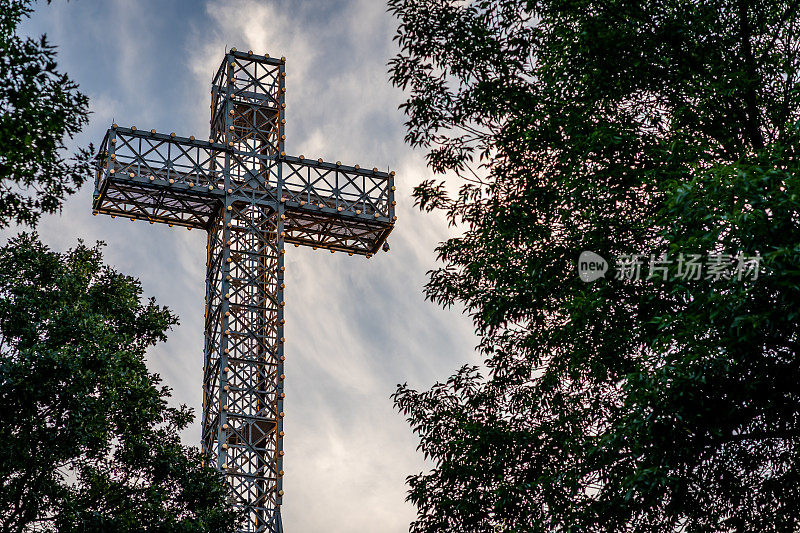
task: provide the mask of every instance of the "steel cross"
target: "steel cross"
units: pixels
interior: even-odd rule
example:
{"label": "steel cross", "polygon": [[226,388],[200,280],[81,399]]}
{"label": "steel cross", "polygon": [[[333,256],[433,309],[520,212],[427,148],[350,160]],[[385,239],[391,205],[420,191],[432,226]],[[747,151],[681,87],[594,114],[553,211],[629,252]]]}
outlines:
{"label": "steel cross", "polygon": [[283,532],[281,517],[283,464],[284,340],[284,242],[369,256],[383,246],[395,223],[394,173],[285,155],[285,60],[230,49],[212,81],[211,130],[209,141],[111,125],[99,150],[92,212],[207,230],[208,235],[202,428],[202,446],[225,476],[230,486],[229,503],[247,512],[240,532]]}

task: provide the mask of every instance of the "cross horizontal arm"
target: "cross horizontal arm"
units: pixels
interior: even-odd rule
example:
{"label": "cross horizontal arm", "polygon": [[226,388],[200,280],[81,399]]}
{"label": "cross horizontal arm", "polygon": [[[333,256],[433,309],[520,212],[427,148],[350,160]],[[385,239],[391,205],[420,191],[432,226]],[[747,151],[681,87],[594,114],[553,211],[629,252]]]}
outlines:
{"label": "cross horizontal arm", "polygon": [[[394,173],[285,155],[275,156],[244,154],[221,143],[114,126],[106,134],[97,157],[99,163],[95,183],[94,212],[158,222],[207,229],[213,217],[224,204],[243,202],[276,206],[279,200],[286,212],[285,237],[288,243],[368,255],[376,253],[393,228],[395,219]],[[225,157],[236,163],[225,190]],[[276,172],[274,165],[283,165],[283,173]]]}

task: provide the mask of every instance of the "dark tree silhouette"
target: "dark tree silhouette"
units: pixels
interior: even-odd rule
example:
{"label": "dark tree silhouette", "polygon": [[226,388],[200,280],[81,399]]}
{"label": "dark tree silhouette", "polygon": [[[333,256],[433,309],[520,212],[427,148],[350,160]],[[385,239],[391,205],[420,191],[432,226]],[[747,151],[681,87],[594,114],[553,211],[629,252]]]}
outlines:
{"label": "dark tree silhouette", "polygon": [[[465,366],[447,382],[422,392],[400,385],[394,399],[407,416],[433,469],[410,478],[410,499],[419,510],[414,532],[539,531],[795,531],[800,525],[800,246],[800,110],[799,3],[792,1],[711,0],[707,1],[389,0],[390,11],[397,17],[400,53],[391,63],[392,82],[406,91],[407,143],[425,149],[433,173],[452,172],[463,179],[457,192],[430,178],[414,190],[422,210],[442,210],[464,233],[438,245],[441,268],[432,272],[426,295],[443,306],[463,305],[473,318],[488,372]],[[588,284],[579,278],[576,263],[582,251],[594,251],[613,265],[605,277]],[[616,259],[644,253],[641,279],[624,275]],[[759,255],[759,272],[736,273],[737,259]],[[703,257],[701,280],[684,274],[691,253]],[[723,276],[714,276],[714,261],[726,266]]]}

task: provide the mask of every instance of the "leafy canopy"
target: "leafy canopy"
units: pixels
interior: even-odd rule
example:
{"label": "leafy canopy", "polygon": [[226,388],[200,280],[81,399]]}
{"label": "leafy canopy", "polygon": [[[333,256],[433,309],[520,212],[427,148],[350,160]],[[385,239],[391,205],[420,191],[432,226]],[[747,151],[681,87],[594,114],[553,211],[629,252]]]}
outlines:
{"label": "leafy canopy", "polygon": [[220,532],[233,530],[234,513],[225,506],[227,488],[221,475],[206,465],[198,449],[181,446],[179,434],[194,418],[188,407],[168,407],[169,390],[145,366],[145,349],[166,338],[164,333],[178,321],[170,311],[150,301],[143,303],[140,282],[103,265],[100,246],[90,248],[82,244],[65,253],[52,252],[33,235],[21,234],[0,249],[0,406],[0,531],[89,532]]}
{"label": "leafy canopy", "polygon": [[67,75],[58,71],[55,48],[49,44],[44,34],[37,40],[18,36],[17,29],[18,24],[32,12],[31,0],[0,0],[0,228],[13,223],[35,225],[42,214],[58,212],[66,196],[74,193],[91,175],[90,159],[94,148],[80,149],[73,159],[65,159],[65,139],[71,138],[88,123],[88,99]]}
{"label": "leafy canopy", "polygon": [[[414,532],[529,531],[788,531],[800,528],[800,244],[800,71],[799,4],[793,1],[712,0],[708,1],[389,0],[389,9],[397,18],[400,53],[390,64],[393,83],[406,91],[407,143],[426,150],[430,170],[462,178],[456,192],[430,178],[414,190],[423,210],[442,210],[463,232],[437,246],[442,267],[431,272],[426,296],[442,305],[462,304],[473,318],[488,373],[469,367],[424,392],[400,385],[394,400],[407,417],[434,469],[409,477],[409,497],[419,510]],[[676,258],[681,254],[762,254],[759,278],[682,279],[673,261],[666,278],[618,279],[614,271],[592,283],[582,282],[575,267],[580,252],[590,250],[612,262],[626,254]]]}

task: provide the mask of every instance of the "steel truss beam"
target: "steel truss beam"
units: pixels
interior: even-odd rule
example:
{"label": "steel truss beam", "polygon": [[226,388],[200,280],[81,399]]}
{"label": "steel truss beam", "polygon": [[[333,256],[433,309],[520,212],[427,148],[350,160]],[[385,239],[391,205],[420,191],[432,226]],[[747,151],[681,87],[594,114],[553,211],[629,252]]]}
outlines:
{"label": "steel truss beam", "polygon": [[202,446],[214,465],[225,473],[230,489],[229,504],[246,511],[241,533],[283,533],[281,518],[283,464],[284,338],[284,242],[370,256],[378,251],[393,228],[395,217],[394,174],[285,155],[285,60],[234,51],[227,54],[212,81],[211,132],[209,141],[114,126],[107,133],[98,152],[93,212],[202,229],[208,231],[202,429]]}

